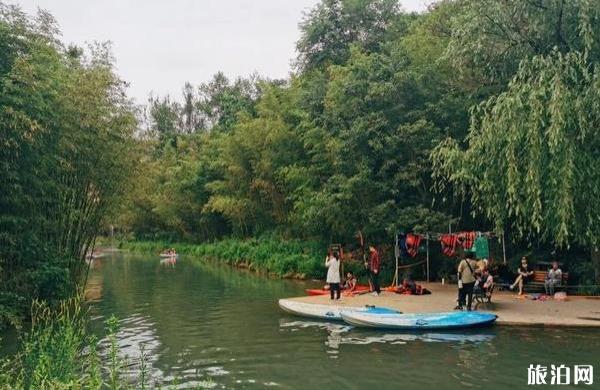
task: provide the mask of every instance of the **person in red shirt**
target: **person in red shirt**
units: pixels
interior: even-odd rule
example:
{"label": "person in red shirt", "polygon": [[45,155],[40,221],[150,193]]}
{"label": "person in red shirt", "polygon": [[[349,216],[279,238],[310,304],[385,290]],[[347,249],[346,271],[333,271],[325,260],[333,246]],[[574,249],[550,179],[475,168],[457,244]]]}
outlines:
{"label": "person in red shirt", "polygon": [[380,295],[379,275],[380,261],[378,251],[372,245],[369,248],[370,255],[368,267],[369,271],[370,279],[371,286],[373,291],[373,295]]}

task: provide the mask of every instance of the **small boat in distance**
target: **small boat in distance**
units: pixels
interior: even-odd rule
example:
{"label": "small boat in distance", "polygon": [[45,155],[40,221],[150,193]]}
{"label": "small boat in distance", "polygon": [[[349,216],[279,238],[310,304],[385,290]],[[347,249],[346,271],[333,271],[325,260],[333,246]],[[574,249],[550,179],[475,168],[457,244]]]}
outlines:
{"label": "small boat in distance", "polygon": [[170,248],[159,254],[160,257],[165,258],[178,258],[178,255],[174,248]]}

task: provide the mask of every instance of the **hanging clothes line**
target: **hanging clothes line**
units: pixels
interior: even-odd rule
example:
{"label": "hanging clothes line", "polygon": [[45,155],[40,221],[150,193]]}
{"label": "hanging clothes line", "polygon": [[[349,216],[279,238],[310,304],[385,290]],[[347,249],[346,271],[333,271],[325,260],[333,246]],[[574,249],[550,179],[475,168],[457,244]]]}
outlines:
{"label": "hanging clothes line", "polygon": [[[480,232],[472,231],[459,231],[461,232],[449,233],[426,232],[422,233],[397,233],[395,239],[395,251],[396,269],[394,279],[396,286],[399,284],[399,270],[412,267],[426,262],[426,271],[427,281],[430,282],[430,259],[429,240],[441,241],[442,251],[448,257],[454,256],[456,248],[459,245],[467,250],[473,250],[480,256],[485,257],[489,257],[489,249],[487,239],[492,238],[498,238],[502,243],[503,261],[506,265],[506,250],[504,238],[504,232],[500,235],[493,231]],[[425,238],[426,254],[426,259],[416,263],[408,265],[399,265],[401,256],[409,257],[416,257],[421,243]],[[481,240],[482,236],[486,240]]]}

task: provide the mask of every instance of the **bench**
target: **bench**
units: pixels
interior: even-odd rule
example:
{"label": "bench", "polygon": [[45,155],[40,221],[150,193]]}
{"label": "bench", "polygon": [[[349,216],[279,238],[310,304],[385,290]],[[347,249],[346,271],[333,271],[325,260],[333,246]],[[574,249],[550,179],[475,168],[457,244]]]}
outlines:
{"label": "bench", "polygon": [[[532,278],[532,280],[523,287],[527,287],[527,286],[544,288],[545,281],[549,271],[534,271]],[[556,291],[561,290],[566,290],[568,286],[567,285],[569,273],[564,271],[562,274],[562,280],[561,285],[555,286],[554,288]]]}

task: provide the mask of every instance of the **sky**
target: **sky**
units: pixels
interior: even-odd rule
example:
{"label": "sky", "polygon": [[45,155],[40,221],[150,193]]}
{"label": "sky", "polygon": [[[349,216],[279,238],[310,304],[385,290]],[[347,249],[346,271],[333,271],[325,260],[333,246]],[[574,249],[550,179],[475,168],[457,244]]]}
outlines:
{"label": "sky", "polygon": [[[145,103],[150,93],[161,96],[168,94],[179,101],[184,83],[188,81],[195,85],[208,81],[217,71],[223,71],[226,76],[232,78],[248,76],[254,72],[273,79],[287,77],[291,69],[292,60],[296,57],[295,44],[299,37],[298,25],[304,13],[317,4],[317,0],[38,0],[3,0],[7,3],[20,5],[27,13],[35,13],[38,8],[46,9],[54,16],[60,27],[64,43],[83,45],[87,42],[100,41],[111,41],[118,75],[130,84],[128,94],[139,103]],[[423,11],[432,0],[401,0],[404,9],[410,11]]]}

